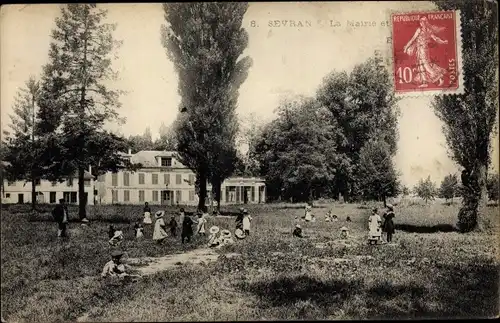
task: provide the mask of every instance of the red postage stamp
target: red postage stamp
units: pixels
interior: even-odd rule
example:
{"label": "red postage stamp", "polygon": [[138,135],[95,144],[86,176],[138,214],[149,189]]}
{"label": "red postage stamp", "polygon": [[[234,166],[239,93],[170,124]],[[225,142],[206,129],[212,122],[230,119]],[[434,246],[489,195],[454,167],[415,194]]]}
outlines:
{"label": "red postage stamp", "polygon": [[458,94],[463,93],[461,42],[460,11],[438,11],[434,12],[419,12],[391,14],[392,29],[394,88],[396,94],[403,95],[419,95]]}

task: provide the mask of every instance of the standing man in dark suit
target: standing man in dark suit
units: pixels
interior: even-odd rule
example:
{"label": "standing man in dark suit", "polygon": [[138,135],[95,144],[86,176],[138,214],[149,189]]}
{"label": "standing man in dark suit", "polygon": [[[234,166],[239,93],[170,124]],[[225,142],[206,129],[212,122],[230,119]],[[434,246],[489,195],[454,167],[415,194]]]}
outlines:
{"label": "standing man in dark suit", "polygon": [[68,209],[64,199],[60,199],[58,205],[56,205],[52,212],[52,214],[55,220],[58,224],[58,237],[67,237],[67,233],[68,213]]}

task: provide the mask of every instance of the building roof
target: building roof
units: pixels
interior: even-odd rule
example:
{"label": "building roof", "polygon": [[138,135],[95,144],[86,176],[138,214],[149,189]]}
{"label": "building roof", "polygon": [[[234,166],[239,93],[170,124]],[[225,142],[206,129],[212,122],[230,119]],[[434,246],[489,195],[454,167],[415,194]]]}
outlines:
{"label": "building roof", "polygon": [[[155,157],[176,157],[177,152],[173,151],[167,151],[147,150],[143,150],[145,151],[140,151],[135,154],[132,154],[130,161],[135,164],[141,163],[143,167],[158,167],[158,163]],[[181,166],[176,168],[186,168],[178,161],[176,162]]]}

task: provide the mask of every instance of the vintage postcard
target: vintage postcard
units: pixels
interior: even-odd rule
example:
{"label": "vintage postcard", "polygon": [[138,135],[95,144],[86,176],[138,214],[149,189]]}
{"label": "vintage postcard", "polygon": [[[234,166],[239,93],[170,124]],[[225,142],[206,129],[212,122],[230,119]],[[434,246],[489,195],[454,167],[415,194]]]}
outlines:
{"label": "vintage postcard", "polygon": [[110,3],[84,4],[27,4],[3,5],[0,10],[1,132],[1,322],[216,321],[493,318],[499,317],[499,208],[498,3],[490,0],[439,0],[431,1]]}

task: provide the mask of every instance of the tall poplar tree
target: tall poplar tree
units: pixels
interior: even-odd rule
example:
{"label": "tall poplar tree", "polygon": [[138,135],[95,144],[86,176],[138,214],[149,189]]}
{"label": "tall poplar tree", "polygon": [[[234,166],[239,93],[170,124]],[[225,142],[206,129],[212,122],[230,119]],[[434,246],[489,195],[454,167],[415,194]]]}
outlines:
{"label": "tall poplar tree", "polygon": [[437,97],[434,105],[436,114],[444,124],[443,129],[452,159],[464,168],[461,175],[462,189],[462,206],[458,215],[458,226],[462,232],[472,231],[477,226],[478,210],[482,199],[486,205],[487,195],[487,172],[491,157],[491,141],[495,126],[495,119],[498,112],[498,3],[491,1],[483,1],[454,0],[452,1],[435,1],[439,8],[443,10],[461,10],[461,22],[463,66],[463,76],[465,93],[461,95],[446,95]]}
{"label": "tall poplar tree", "polygon": [[216,200],[220,202],[220,188],[222,181],[233,173],[237,157],[235,145],[238,121],[235,113],[239,87],[246,78],[251,62],[249,57],[241,57],[248,43],[248,34],[242,27],[243,17],[248,7],[246,2],[232,3],[170,3],[164,4],[165,17],[167,24],[162,27],[162,40],[169,58],[173,63],[179,75],[179,93],[181,97],[181,114],[176,125],[177,148],[181,161],[191,169],[197,176],[196,182],[200,209],[205,209],[205,201],[207,194],[207,180],[212,183]]}

